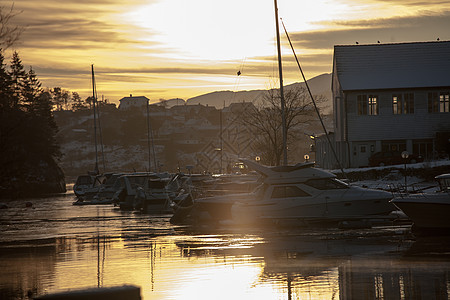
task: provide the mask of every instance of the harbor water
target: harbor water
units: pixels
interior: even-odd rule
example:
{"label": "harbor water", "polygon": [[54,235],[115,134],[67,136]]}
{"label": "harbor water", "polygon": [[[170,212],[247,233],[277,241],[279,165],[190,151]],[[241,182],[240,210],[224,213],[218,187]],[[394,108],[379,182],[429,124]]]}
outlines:
{"label": "harbor water", "polygon": [[142,299],[450,299],[450,239],[446,237],[416,237],[411,234],[409,225],[385,225],[368,229],[347,229],[323,228],[309,229],[280,227],[248,228],[189,228],[169,224],[170,215],[150,215],[121,210],[110,205],[73,206],[74,195],[69,193],[59,196],[5,202],[8,207],[0,210],[0,299],[28,299],[45,294],[96,287],[108,287],[128,284],[140,286]]}

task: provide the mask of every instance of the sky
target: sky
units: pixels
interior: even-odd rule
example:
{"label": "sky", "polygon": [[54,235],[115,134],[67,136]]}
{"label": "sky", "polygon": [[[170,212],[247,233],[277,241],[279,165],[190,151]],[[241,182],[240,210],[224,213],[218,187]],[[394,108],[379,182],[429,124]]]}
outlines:
{"label": "sky", "polygon": [[[272,0],[51,0],[0,0],[0,6],[8,10],[14,3],[14,10],[19,13],[11,22],[26,28],[19,41],[7,54],[17,50],[27,70],[31,65],[45,88],[60,87],[71,92],[77,92],[84,98],[92,95],[91,65],[94,65],[96,84],[99,98],[103,97],[114,103],[127,96],[145,96],[154,102],[164,99],[180,98],[186,99],[211,92],[224,90],[239,91],[277,87],[278,74],[274,4]],[[428,0],[278,0],[278,10],[292,41],[307,79],[332,71],[333,45],[387,43],[416,42],[450,40],[450,1]],[[284,84],[303,81],[284,33],[281,33]]]}

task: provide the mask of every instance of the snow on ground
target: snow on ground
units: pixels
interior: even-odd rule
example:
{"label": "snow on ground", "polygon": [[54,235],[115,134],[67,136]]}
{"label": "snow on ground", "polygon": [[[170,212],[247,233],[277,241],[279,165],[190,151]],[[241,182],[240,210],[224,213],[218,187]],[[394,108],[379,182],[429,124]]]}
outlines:
{"label": "snow on ground", "polygon": [[[409,192],[433,192],[439,190],[438,183],[435,181],[428,181],[416,176],[407,176],[405,182],[405,176],[400,172],[405,168],[404,163],[400,165],[395,165],[379,167],[363,168],[354,168],[344,169],[344,173],[359,172],[366,172],[372,170],[379,170],[392,169],[387,175],[380,179],[362,180],[353,182],[350,184],[364,187],[377,189],[381,189],[394,192],[404,191],[405,183]],[[406,164],[407,171],[413,169],[427,169],[437,167],[443,167],[448,166],[448,173],[450,173],[450,160],[441,160],[439,161],[425,162],[413,164]],[[329,170],[336,174],[340,173],[340,170]]]}

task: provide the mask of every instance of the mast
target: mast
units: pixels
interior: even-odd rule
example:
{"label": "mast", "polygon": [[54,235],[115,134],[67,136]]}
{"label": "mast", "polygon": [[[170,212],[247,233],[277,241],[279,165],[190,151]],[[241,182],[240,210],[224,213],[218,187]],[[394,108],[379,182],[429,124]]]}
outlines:
{"label": "mast", "polygon": [[151,172],[151,152],[153,152],[154,168],[155,172],[156,172],[160,171],[158,170],[159,166],[157,164],[155,149],[154,144],[154,140],[153,133],[150,120],[149,111],[149,105],[150,107],[149,101],[151,100],[147,100],[147,132],[148,138],[147,136],[148,146],[148,172]]}
{"label": "mast", "polygon": [[287,166],[287,140],[285,108],[285,103],[283,86],[282,63],[281,55],[280,36],[279,32],[278,11],[277,0],[274,0],[275,11],[276,31],[277,42],[278,64],[279,71],[280,91],[281,110],[282,118],[282,125],[283,147],[283,164]]}
{"label": "mast", "polygon": [[98,174],[99,174],[98,163],[98,159],[97,140],[97,130],[96,111],[96,102],[95,83],[94,70],[93,63],[91,66],[92,82],[93,101],[94,123],[94,133],[95,153],[95,173]]}
{"label": "mast", "polygon": [[[149,100],[147,100],[147,107],[146,105],[147,111],[147,134],[148,158],[148,172],[151,172],[151,156],[150,135],[151,130],[150,129],[149,111]],[[155,168],[156,170],[156,165]]]}

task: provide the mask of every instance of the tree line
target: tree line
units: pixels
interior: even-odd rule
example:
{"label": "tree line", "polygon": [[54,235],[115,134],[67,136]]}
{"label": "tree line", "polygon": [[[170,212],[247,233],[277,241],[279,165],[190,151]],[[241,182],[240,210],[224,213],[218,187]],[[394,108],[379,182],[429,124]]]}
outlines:
{"label": "tree line", "polygon": [[44,170],[54,170],[58,168],[57,163],[62,156],[59,145],[56,140],[56,134],[58,130],[53,114],[53,95],[47,90],[43,89],[37,76],[32,67],[26,71],[17,51],[13,53],[9,66],[5,62],[4,52],[0,48],[0,167],[2,171],[0,177],[0,190],[7,191],[22,189],[27,183],[42,180],[48,177]]}

